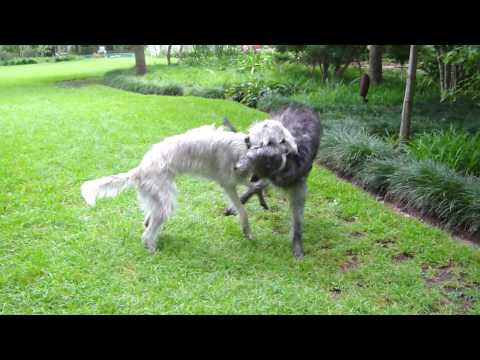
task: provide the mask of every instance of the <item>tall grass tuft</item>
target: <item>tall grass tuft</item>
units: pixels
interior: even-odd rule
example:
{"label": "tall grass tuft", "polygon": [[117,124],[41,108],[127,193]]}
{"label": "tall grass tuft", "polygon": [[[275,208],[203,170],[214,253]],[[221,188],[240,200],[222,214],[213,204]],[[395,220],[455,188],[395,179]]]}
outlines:
{"label": "tall grass tuft", "polygon": [[363,167],[366,161],[372,158],[378,158],[382,159],[394,157],[396,153],[395,148],[390,144],[383,141],[378,137],[367,133],[366,129],[355,127],[336,126],[328,130],[323,137],[321,147],[319,154],[319,160],[326,165],[338,171],[347,176],[355,176]]}
{"label": "tall grass tuft", "polygon": [[410,145],[410,152],[418,159],[432,159],[445,164],[451,168],[463,174],[480,176],[480,132],[472,134],[462,130],[458,130],[454,128],[430,133],[426,133],[417,137]]}
{"label": "tall grass tuft", "polygon": [[462,229],[472,232],[477,232],[480,228],[480,182],[478,178],[470,176],[462,176],[446,165],[430,159],[422,160],[411,160],[405,163],[388,176],[389,185],[388,194],[405,204],[407,208],[417,209],[424,215],[432,215],[437,217],[448,226],[455,229]]}

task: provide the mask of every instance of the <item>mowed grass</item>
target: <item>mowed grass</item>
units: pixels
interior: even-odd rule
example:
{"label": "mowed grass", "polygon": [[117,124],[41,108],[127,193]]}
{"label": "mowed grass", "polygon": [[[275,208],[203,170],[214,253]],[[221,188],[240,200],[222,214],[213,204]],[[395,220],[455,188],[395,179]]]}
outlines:
{"label": "mowed grass", "polygon": [[102,60],[16,66],[0,69],[0,313],[7,314],[435,314],[480,314],[480,254],[477,248],[453,239],[444,232],[399,214],[321,167],[315,167],[309,179],[309,192],[305,214],[305,259],[301,262],[292,257],[288,240],[289,228],[288,201],[282,192],[270,188],[267,198],[271,211],[263,211],[254,198],[247,206],[255,239],[249,242],[242,237],[237,217],[223,217],[224,197],[216,183],[184,176],[178,180],[179,208],[164,228],[159,241],[159,251],[153,255],[144,250],[140,240],[143,217],[136,203],[135,192],[131,190],[113,199],[100,200],[95,208],[87,207],[80,195],[80,184],[85,180],[124,171],[136,166],[150,146],[163,138],[203,124],[220,123],[224,115],[242,129],[267,115],[233,102],[189,97],[146,96],[92,84],[71,87],[59,86],[56,81],[94,77],[114,68],[131,66],[132,59]]}

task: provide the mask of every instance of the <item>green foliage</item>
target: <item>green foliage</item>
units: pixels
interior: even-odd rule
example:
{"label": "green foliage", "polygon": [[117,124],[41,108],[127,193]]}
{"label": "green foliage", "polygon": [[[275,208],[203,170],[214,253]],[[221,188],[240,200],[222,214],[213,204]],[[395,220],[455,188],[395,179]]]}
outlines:
{"label": "green foliage", "polygon": [[337,78],[341,78],[350,63],[356,59],[359,59],[366,50],[366,45],[280,45],[275,48],[280,52],[292,51],[297,59],[301,62],[312,66],[321,65],[321,70],[323,75],[323,79],[326,80],[330,78],[332,74]]}
{"label": "green foliage", "polygon": [[246,53],[239,55],[237,59],[237,67],[239,71],[243,71],[248,72],[252,75],[255,71],[264,70],[270,68],[273,64],[273,54],[264,52],[250,50]]}
{"label": "green foliage", "polygon": [[453,128],[447,130],[437,131],[430,133],[426,133],[416,137],[410,144],[411,153],[418,159],[431,159],[445,164],[458,172],[480,176],[480,131],[473,135],[465,131],[460,130]]}
{"label": "green foliage", "polygon": [[78,54],[81,55],[90,55],[96,52],[97,50],[97,45],[79,45],[78,48]]}
{"label": "green foliage", "polygon": [[288,52],[281,52],[277,51],[273,53],[273,61],[277,63],[295,62],[295,58],[294,55]]}
{"label": "green foliage", "polygon": [[458,74],[459,80],[457,85],[450,95],[454,100],[459,96],[465,96],[478,100],[480,97],[479,93],[480,91],[480,45],[464,45],[456,47],[447,53],[445,55],[444,60],[446,64],[459,66],[458,70],[461,74]]}
{"label": "green foliage", "polygon": [[410,49],[410,45],[386,45],[385,48],[384,56],[390,58],[395,61],[399,63],[403,66],[404,64],[408,62],[409,58]]}

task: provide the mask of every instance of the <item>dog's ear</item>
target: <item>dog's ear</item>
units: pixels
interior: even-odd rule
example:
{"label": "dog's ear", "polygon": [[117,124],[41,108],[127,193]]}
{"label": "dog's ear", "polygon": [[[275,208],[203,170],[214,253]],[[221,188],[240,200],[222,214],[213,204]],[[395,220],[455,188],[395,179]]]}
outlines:
{"label": "dog's ear", "polygon": [[250,137],[248,136],[246,137],[245,138],[245,142],[248,149],[250,149],[251,145],[250,141]]}
{"label": "dog's ear", "polygon": [[295,154],[298,154],[298,148],[296,142],[294,138],[288,130],[289,129],[283,128],[282,127],[283,134],[284,132],[285,140],[286,142],[289,147],[291,152]]}

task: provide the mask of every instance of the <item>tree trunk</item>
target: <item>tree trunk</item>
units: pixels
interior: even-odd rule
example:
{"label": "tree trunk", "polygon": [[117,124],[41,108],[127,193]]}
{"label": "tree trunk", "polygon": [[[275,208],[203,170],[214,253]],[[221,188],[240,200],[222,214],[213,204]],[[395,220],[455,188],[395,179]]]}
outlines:
{"label": "tree trunk", "polygon": [[404,142],[408,141],[410,137],[411,121],[411,116],[413,104],[414,97],[416,76],[417,62],[417,45],[410,45],[410,56],[409,60],[407,81],[402,113],[401,118],[400,137],[400,141]]}
{"label": "tree trunk", "polygon": [[344,74],[346,70],[347,70],[351,63],[351,61],[342,66],[336,70],[336,77],[339,78],[343,77]]}
{"label": "tree trunk", "polygon": [[329,71],[330,63],[326,62],[323,62],[322,66],[323,74],[323,80],[324,82],[328,80],[329,78]]}
{"label": "tree trunk", "polygon": [[381,45],[370,45],[369,62],[369,75],[373,84],[378,84],[383,81],[382,62],[382,54],[383,50]]}
{"label": "tree trunk", "polygon": [[144,45],[136,45],[134,46],[135,60],[136,74],[137,76],[141,76],[146,74],[146,67],[145,56]]}
{"label": "tree trunk", "polygon": [[171,63],[171,53],[172,45],[168,45],[167,54],[167,64],[170,65]]}

